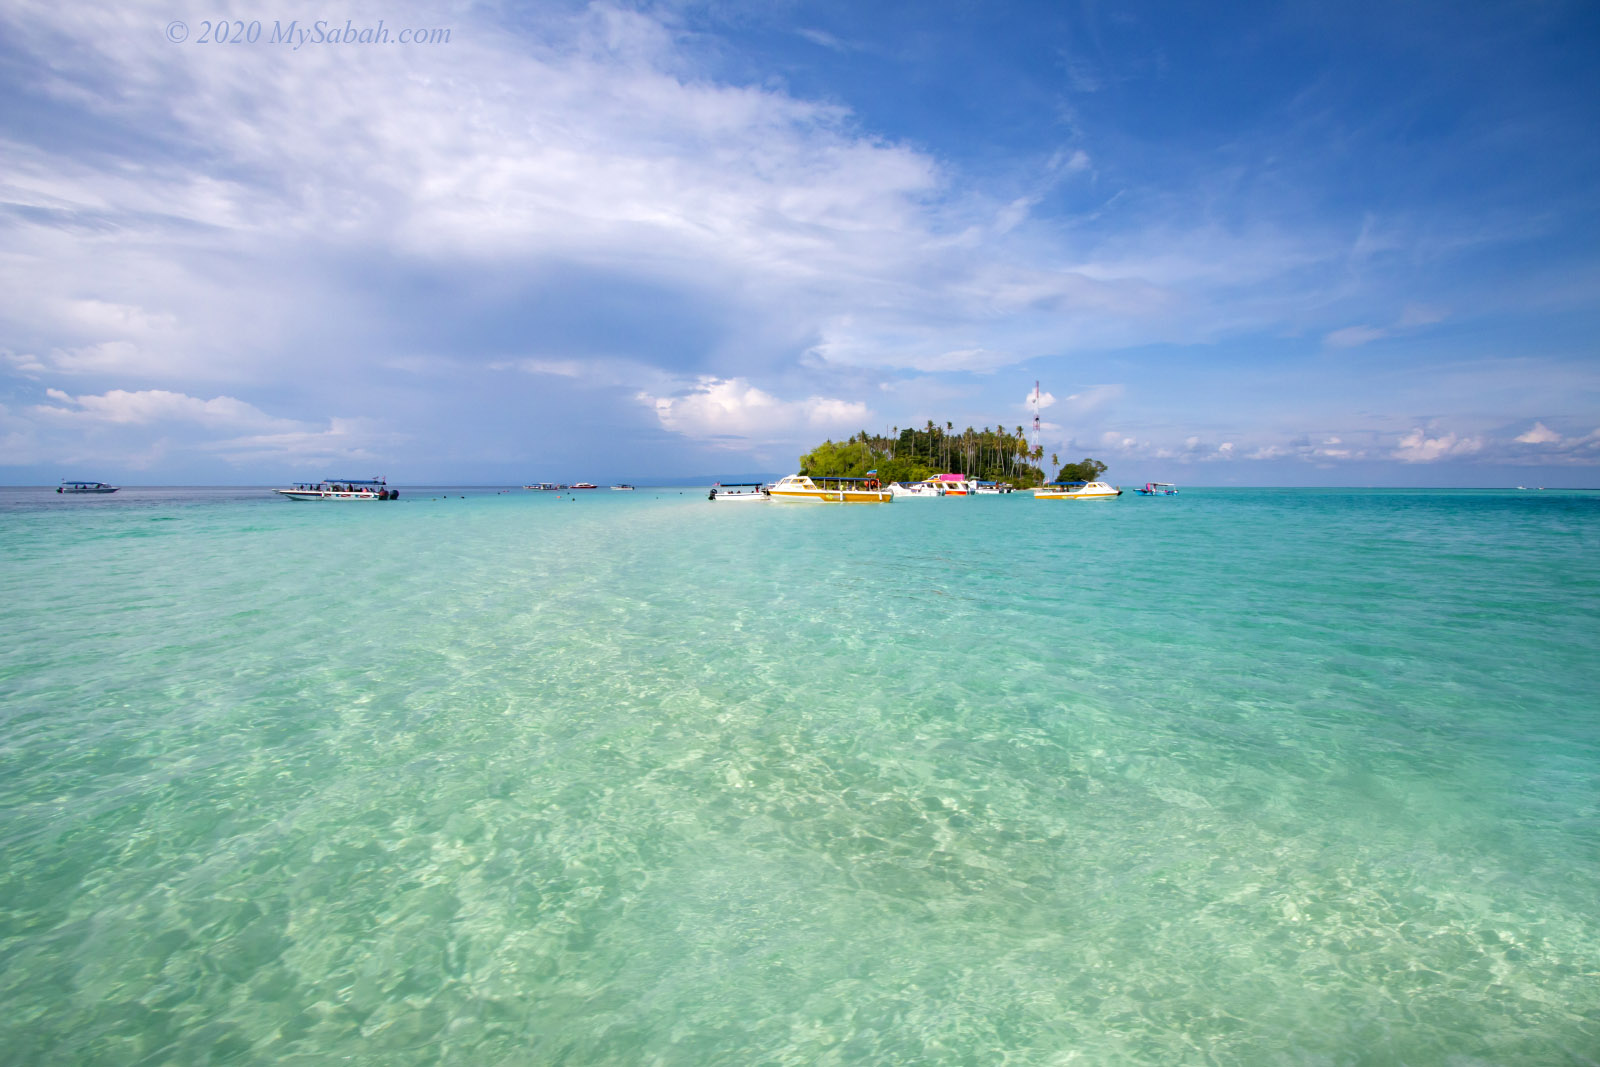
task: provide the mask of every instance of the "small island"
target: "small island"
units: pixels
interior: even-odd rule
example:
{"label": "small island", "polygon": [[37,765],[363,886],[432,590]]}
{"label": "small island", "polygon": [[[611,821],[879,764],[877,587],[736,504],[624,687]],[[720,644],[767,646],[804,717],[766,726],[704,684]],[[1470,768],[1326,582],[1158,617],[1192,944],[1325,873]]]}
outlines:
{"label": "small island", "polygon": [[[875,477],[882,482],[916,482],[943,472],[959,471],[979,480],[1006,483],[1020,489],[1034,488],[1047,482],[1040,464],[1044,457],[1042,445],[1030,448],[1021,426],[1012,431],[968,428],[956,433],[950,421],[940,427],[930,419],[924,428],[894,428],[892,435],[875,435],[863,430],[842,442],[828,440],[799,458],[800,473],[812,477]],[[1095,481],[1107,469],[1105,463],[1090,458],[1059,466],[1057,481]],[[1050,455],[1051,466],[1058,466],[1058,456]]]}

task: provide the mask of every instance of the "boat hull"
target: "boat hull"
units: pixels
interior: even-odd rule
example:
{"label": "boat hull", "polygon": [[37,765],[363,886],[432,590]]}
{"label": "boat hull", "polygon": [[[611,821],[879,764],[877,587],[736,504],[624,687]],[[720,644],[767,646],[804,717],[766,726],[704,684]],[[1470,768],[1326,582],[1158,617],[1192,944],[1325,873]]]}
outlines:
{"label": "boat hull", "polygon": [[1122,491],[1119,489],[1111,491],[1098,491],[1086,493],[1074,493],[1070,492],[1056,493],[1034,492],[1035,500],[1082,500],[1113,499],[1122,495]]}
{"label": "boat hull", "polygon": [[375,501],[396,499],[398,492],[381,496],[377,493],[363,492],[329,492],[286,490],[280,489],[275,492],[291,500]]}
{"label": "boat hull", "polygon": [[771,491],[771,499],[776,500],[821,503],[888,503],[893,501],[894,497],[888,490],[838,490],[816,489],[805,491],[795,490]]}

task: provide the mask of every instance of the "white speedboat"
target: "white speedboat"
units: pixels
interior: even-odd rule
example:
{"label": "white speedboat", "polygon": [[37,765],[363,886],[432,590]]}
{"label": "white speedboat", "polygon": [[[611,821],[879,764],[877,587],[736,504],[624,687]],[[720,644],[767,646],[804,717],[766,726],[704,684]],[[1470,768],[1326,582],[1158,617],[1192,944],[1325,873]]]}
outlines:
{"label": "white speedboat", "polygon": [[1149,482],[1142,488],[1134,491],[1140,495],[1153,496],[1178,495],[1178,490],[1173,483]]}
{"label": "white speedboat", "polygon": [[378,477],[371,479],[328,479],[318,483],[300,483],[291,488],[274,491],[292,500],[372,501],[379,500],[385,501],[398,499],[400,491],[388,489],[385,479]]}
{"label": "white speedboat", "polygon": [[62,494],[107,494],[119,491],[120,487],[112,486],[104,482],[74,481],[62,481],[56,492]]}
{"label": "white speedboat", "polygon": [[766,502],[771,499],[763,483],[717,483],[710,489],[708,500],[721,503],[749,503]]}
{"label": "white speedboat", "polygon": [[944,490],[938,485],[928,481],[912,483],[891,483],[888,488],[892,496],[898,499],[902,498],[913,499],[935,499],[944,496]]}
{"label": "white speedboat", "polygon": [[1034,499],[1045,500],[1078,500],[1115,498],[1122,495],[1122,490],[1099,481],[1050,482],[1034,490]]}
{"label": "white speedboat", "polygon": [[888,503],[894,500],[892,493],[875,478],[810,477],[800,473],[783,478],[769,487],[768,492],[773,499],[830,503]]}
{"label": "white speedboat", "polygon": [[625,483],[610,486],[611,491],[635,491],[635,486]]}

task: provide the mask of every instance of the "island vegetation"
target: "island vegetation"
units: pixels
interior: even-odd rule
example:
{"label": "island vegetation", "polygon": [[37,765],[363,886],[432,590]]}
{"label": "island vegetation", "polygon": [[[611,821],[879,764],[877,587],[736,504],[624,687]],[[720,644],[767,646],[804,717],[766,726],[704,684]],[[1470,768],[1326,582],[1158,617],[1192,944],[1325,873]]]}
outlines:
{"label": "island vegetation", "polygon": [[[1045,483],[1042,445],[1030,448],[1021,425],[1013,432],[1004,428],[955,431],[949,421],[941,427],[929,420],[924,428],[894,428],[892,435],[871,434],[863,430],[842,442],[827,441],[800,457],[800,473],[813,477],[869,477],[885,482],[914,482],[943,472],[960,472],[984,481],[1004,482],[1023,489]],[[1056,480],[1094,480],[1107,469],[1105,464],[1089,458],[1061,466]],[[1051,467],[1058,466],[1058,456],[1050,455]]]}

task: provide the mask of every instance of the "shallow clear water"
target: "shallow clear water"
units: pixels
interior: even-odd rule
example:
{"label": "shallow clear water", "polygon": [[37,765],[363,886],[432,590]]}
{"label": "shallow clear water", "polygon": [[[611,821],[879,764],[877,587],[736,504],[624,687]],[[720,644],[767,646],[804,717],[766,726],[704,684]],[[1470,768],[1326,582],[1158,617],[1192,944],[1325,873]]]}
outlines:
{"label": "shallow clear water", "polygon": [[1594,1063],[1600,1043],[1600,498],[1559,493],[1221,490],[1091,503],[1005,498],[852,507],[707,504],[703,491],[568,494],[408,491],[397,504],[295,504],[255,491],[137,491],[68,501],[39,491],[0,491],[0,1064],[236,1062],[529,1064]]}

